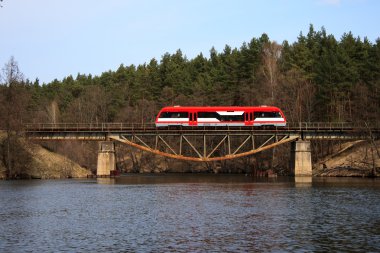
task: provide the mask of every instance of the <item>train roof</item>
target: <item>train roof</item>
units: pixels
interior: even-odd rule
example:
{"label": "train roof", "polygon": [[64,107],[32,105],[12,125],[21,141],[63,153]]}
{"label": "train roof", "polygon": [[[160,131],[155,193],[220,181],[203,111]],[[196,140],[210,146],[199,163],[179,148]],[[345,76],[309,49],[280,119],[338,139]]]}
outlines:
{"label": "train roof", "polygon": [[205,111],[209,110],[214,111],[227,111],[232,110],[236,111],[243,110],[248,110],[265,111],[270,110],[279,111],[281,110],[277,107],[273,106],[169,106],[162,108],[162,110],[173,111],[186,111],[188,110]]}

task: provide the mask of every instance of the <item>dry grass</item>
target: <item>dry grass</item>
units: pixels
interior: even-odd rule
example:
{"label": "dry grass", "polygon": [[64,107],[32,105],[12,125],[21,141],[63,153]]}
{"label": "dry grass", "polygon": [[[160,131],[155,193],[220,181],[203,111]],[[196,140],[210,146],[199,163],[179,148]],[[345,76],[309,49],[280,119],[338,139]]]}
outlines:
{"label": "dry grass", "polygon": [[[27,177],[34,178],[50,179],[67,178],[83,178],[87,176],[93,174],[89,170],[82,167],[65,157],[59,154],[51,152],[44,148],[38,145],[29,142],[21,138],[20,140],[24,149],[30,154],[32,159],[30,163],[23,172]],[[5,167],[0,160],[0,179],[5,177]],[[5,133],[0,133],[0,140],[5,137]]]}
{"label": "dry grass", "polygon": [[[377,154],[376,148],[372,144],[365,141],[355,141],[343,144],[341,149],[337,150],[333,155],[329,156],[322,160],[317,163],[313,174],[320,176],[347,176],[349,177],[380,176],[380,158]],[[380,141],[376,141],[376,147],[379,148],[380,146]]]}

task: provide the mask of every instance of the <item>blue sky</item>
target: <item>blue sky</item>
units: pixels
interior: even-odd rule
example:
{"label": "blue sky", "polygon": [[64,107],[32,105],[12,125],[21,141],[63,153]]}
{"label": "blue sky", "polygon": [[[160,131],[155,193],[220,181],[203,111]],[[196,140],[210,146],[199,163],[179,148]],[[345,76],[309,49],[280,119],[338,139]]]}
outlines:
{"label": "blue sky", "polygon": [[76,77],[77,73],[97,75],[109,70],[116,70],[120,64],[129,65],[140,65],[155,58],[159,61],[165,52],[174,53],[179,48],[189,60],[202,52],[208,58],[210,49],[214,46],[217,51],[221,52],[226,44],[232,47],[238,47],[254,38],[260,37],[262,33],[267,33],[270,39],[280,43],[286,40],[294,42],[301,31],[306,34],[311,23],[318,31],[323,25],[329,34],[333,34],[338,39],[346,32],[351,31],[355,36],[366,37],[373,43],[380,37],[380,1],[376,0],[225,0],[111,0],[104,1],[93,0],[2,0],[0,11],[0,63],[1,69],[13,55],[26,79],[34,80],[37,78],[46,83],[56,79],[60,80],[69,75]]}

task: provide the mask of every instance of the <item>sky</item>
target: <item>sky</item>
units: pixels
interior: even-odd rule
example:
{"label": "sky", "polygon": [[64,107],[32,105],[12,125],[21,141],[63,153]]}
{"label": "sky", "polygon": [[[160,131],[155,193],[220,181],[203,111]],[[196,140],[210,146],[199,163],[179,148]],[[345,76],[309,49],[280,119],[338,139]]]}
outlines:
{"label": "sky", "polygon": [[317,31],[324,27],[328,34],[333,34],[338,41],[344,33],[352,32],[355,37],[368,38],[373,44],[380,36],[380,1],[376,0],[225,0],[109,0],[105,1],[95,0],[2,0],[0,11],[0,64],[1,70],[13,55],[26,79],[33,81],[38,78],[41,84],[72,75],[75,79],[78,73],[96,75],[111,70],[117,70],[121,63],[125,66],[148,63],[154,57],[158,62],[165,53],[174,54],[179,48],[189,60],[202,53],[207,58],[212,46],[220,53],[226,45],[239,48],[245,43],[266,33],[271,40],[280,43],[286,40],[292,43],[296,41],[300,33],[307,34],[311,23]]}

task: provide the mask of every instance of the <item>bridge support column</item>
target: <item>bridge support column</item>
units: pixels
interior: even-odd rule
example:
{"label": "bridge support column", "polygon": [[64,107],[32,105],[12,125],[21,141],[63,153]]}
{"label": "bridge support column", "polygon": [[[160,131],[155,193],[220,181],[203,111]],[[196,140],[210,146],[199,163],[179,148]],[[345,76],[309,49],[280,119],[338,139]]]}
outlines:
{"label": "bridge support column", "polygon": [[299,141],[292,142],[291,145],[291,162],[290,160],[291,171],[294,176],[312,176],[312,172],[311,151],[311,146],[310,141],[297,140]]}
{"label": "bridge support column", "polygon": [[110,177],[111,173],[111,171],[114,171],[116,166],[115,159],[115,150],[114,143],[111,141],[103,141],[99,143],[99,147],[97,165],[97,177]]}

